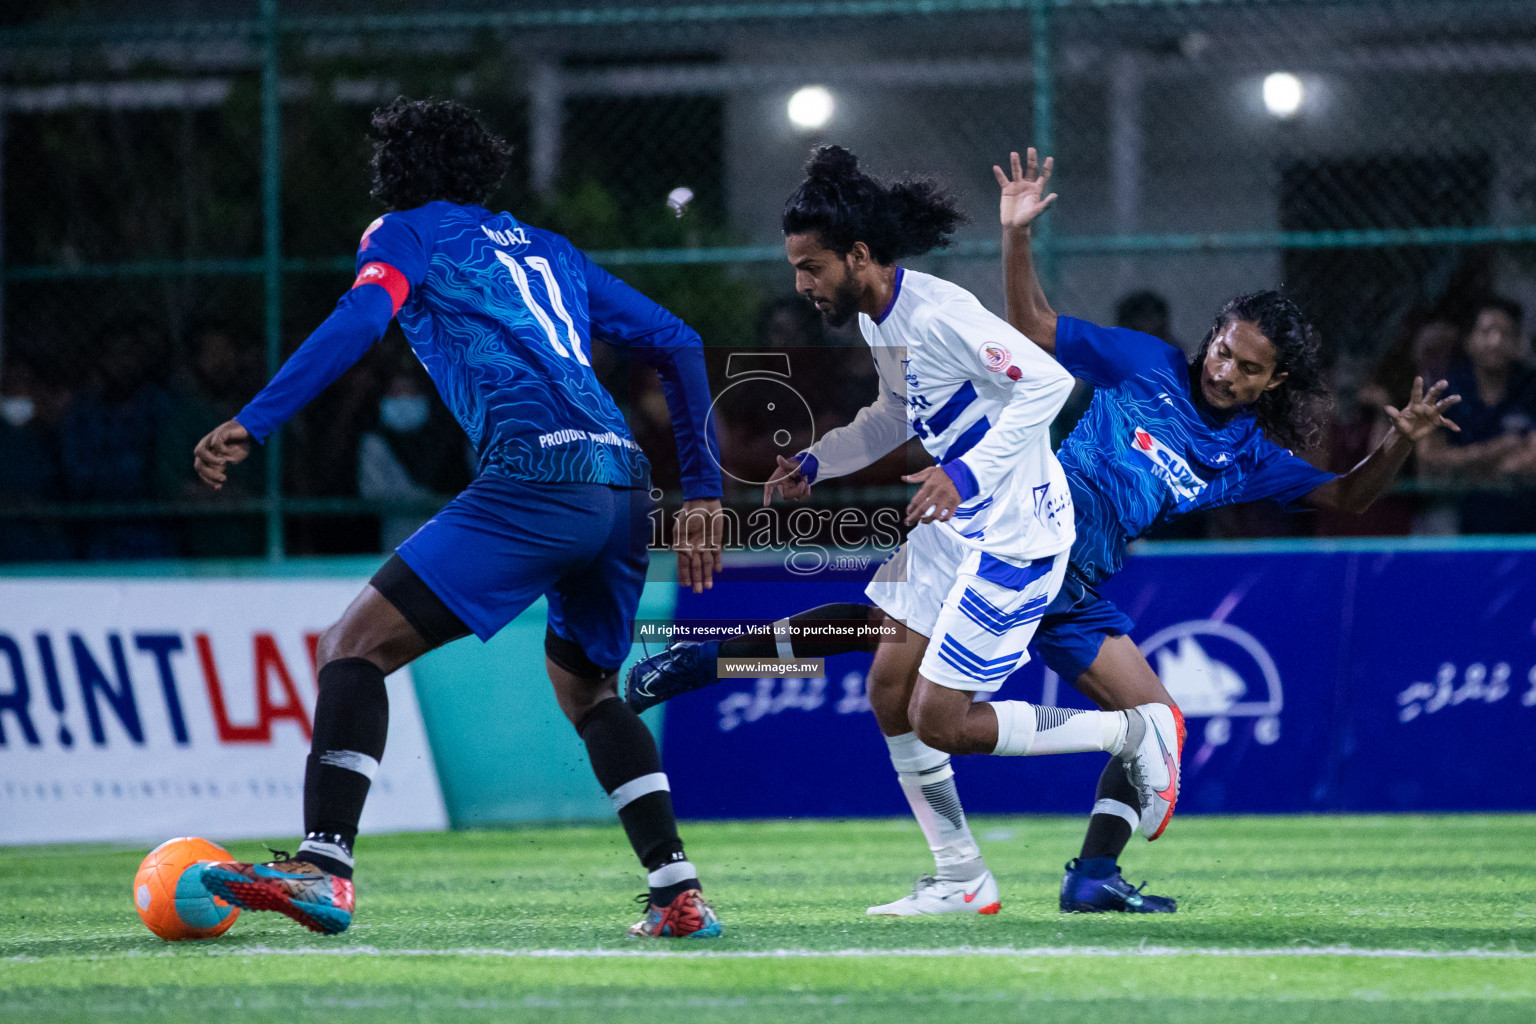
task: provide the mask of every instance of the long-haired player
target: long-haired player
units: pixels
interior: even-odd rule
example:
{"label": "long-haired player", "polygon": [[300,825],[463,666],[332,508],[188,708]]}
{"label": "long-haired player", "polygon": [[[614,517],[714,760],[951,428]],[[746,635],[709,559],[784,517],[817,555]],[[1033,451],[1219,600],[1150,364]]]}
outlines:
{"label": "long-haired player", "polygon": [[[1393,427],[1368,457],[1342,477],[1319,471],[1287,449],[1315,441],[1324,407],[1319,338],[1295,304],[1275,291],[1243,295],[1223,305],[1193,361],[1152,336],[1057,316],[1042,292],[1031,260],[1029,226],[1057,197],[1045,193],[1051,167],[1029,151],[1027,166],[1013,153],[1010,174],[995,168],[1000,185],[1009,322],[1068,370],[1098,386],[1091,405],[1058,453],[1073,499],[1077,532],[1062,587],[1044,610],[1032,643],[1045,664],[1106,710],[1174,703],[1130,637],[1134,622],[1096,591],[1123,563],[1126,544],[1152,527],[1193,511],[1245,501],[1273,500],[1290,509],[1330,508],[1359,513],[1384,492],[1417,442],[1449,422],[1441,414],[1456,401],[1443,380],[1426,390],[1419,380],[1403,409],[1387,408]],[[912,676],[925,644],[904,656],[900,645],[880,644],[869,673],[869,697],[905,792],[936,859],[936,871],[908,897],[870,913],[973,912],[962,896],[985,869],[952,780],[931,787],[926,780],[950,774],[943,751],[899,732],[914,704]],[[1171,912],[1176,901],[1132,888],[1119,873],[1118,856],[1135,831],[1156,839],[1172,814],[1174,801],[1155,795],[1150,805],[1120,758],[1110,758],[1099,782],[1084,844],[1064,875],[1060,896],[1062,911]],[[964,552],[949,545],[927,545],[915,530],[866,590],[874,605],[812,609],[793,619],[894,617],[927,636],[941,608],[931,580],[952,579]],[[771,657],[779,648],[772,631],[752,633],[717,645],[680,645],[635,666],[627,697],[638,709],[715,681],[714,657]],[[792,499],[808,495],[811,475],[790,466],[781,489]],[[795,656],[843,652],[802,640],[788,645]]]}

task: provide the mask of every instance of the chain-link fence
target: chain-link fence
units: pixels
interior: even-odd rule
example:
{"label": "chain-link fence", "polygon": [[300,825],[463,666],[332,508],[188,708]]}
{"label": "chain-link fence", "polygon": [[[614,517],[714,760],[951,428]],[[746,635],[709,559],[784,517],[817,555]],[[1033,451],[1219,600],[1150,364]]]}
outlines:
{"label": "chain-link fence", "polygon": [[[1466,504],[1493,507],[1465,521],[1489,529],[1536,530],[1536,455],[1523,326],[1516,358],[1464,364],[1463,338],[1489,295],[1536,302],[1536,4],[1511,0],[802,0],[709,5],[465,7],[255,0],[242,4],[165,4],[167,11],[207,10],[208,19],[120,21],[46,14],[0,30],[0,295],[0,560],[364,552],[392,543],[473,472],[450,420],[418,400],[430,390],[393,336],[323,394],[216,494],[194,484],[189,455],[197,437],[238,409],[323,317],[350,281],[357,236],[379,211],[369,196],[367,115],[398,94],[464,99],[518,147],[512,173],[489,204],[560,232],[697,328],[712,347],[835,349],[810,358],[834,419],[874,394],[857,336],[829,335],[796,297],[782,251],[778,216],[812,144],[836,140],[878,173],[938,175],[972,218],[948,252],[916,262],[1003,310],[992,165],[1030,143],[1056,156],[1058,203],[1036,238],[1049,295],[1060,312],[1141,327],[1192,350],[1230,295],[1282,284],[1324,332],[1339,402],[1323,461],[1338,469],[1363,455],[1383,428],[1374,403],[1402,401],[1414,373],[1448,374],[1476,395],[1478,450],[1452,475],[1411,468],[1398,492],[1361,521],[1275,520],[1253,510],[1195,524],[1194,533],[1453,531]],[[670,437],[652,394],[633,394],[629,412],[669,491]],[[879,470],[828,496],[840,502],[898,500]]]}

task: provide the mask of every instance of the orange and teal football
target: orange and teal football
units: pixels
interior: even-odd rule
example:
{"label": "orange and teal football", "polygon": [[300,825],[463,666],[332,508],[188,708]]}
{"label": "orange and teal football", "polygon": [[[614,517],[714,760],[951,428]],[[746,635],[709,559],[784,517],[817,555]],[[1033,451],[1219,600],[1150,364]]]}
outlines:
{"label": "orange and teal football", "polygon": [[230,854],[218,845],[197,837],[184,837],[169,840],[152,850],[141,863],[134,881],[135,906],[144,924],[166,942],[213,938],[227,931],[237,918],[239,910],[206,890],[196,869],[199,862],[231,860]]}

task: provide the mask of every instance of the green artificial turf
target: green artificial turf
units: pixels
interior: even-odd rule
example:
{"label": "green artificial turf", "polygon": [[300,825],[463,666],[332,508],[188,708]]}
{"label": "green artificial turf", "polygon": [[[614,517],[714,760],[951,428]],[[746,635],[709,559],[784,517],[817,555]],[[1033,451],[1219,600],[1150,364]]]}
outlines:
{"label": "green artificial turf", "polygon": [[[964,1021],[1346,1021],[1350,1024],[1536,1020],[1536,816],[1180,818],[1158,844],[1135,844],[1123,860],[1128,878],[1181,901],[1176,916],[1061,915],[1055,907],[1062,863],[1075,852],[1082,822],[1056,818],[978,818],[972,822],[1004,892],[1002,914],[910,920],[868,919],[864,907],[896,898],[930,862],[914,823],[883,820],[687,824],[684,834],[727,931],[710,942],[639,943],[623,937],[644,882],[617,826],[562,827],[365,838],[359,851],[358,914],[351,930],[337,938],[312,935],[276,914],[245,913],[225,937],[202,943],[164,944],[141,926],[132,906],[131,881],[144,850],[100,847],[0,848],[0,1021],[451,1021]],[[227,843],[237,857],[265,858],[259,843]],[[1525,956],[1447,956],[1473,950]]]}

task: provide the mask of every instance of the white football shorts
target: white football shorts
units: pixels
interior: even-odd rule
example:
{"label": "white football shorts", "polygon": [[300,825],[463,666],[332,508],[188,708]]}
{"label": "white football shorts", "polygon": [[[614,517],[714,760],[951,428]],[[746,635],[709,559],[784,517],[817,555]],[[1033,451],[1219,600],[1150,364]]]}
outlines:
{"label": "white football shorts", "polygon": [[998,690],[1009,675],[1028,661],[1027,648],[1046,609],[1063,586],[1069,551],[1025,562],[1004,559],[970,547],[949,536],[948,528],[926,523],[910,531],[906,543],[884,563],[866,589],[866,595],[886,613],[931,638],[919,671],[928,680],[959,690],[990,693]]}

